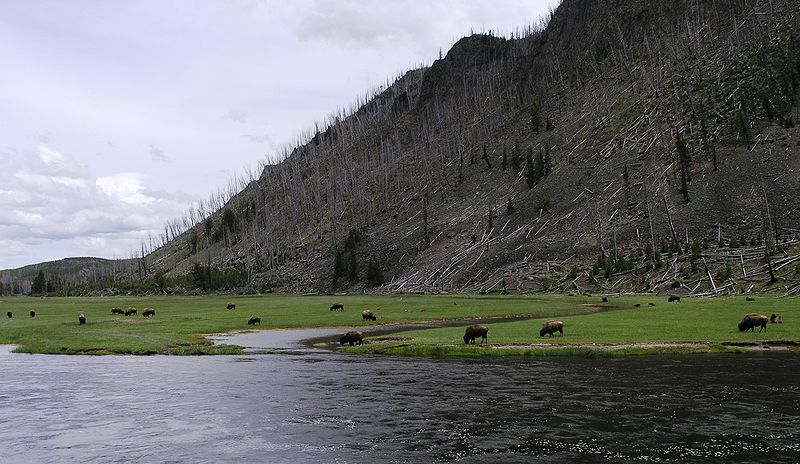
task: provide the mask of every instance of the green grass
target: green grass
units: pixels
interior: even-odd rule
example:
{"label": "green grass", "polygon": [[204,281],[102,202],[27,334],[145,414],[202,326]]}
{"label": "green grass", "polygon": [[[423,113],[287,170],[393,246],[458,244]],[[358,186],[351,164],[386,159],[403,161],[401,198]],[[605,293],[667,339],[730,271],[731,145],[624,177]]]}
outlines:
{"label": "green grass", "polygon": [[[59,298],[7,298],[0,301],[0,344],[17,344],[17,352],[67,354],[241,354],[238,346],[215,346],[204,337],[209,334],[248,330],[247,319],[252,315],[262,316],[262,326],[254,329],[330,327],[351,328],[410,322],[481,318],[531,317],[535,320],[489,323],[489,346],[465,346],[462,340],[464,326],[412,331],[392,335],[411,339],[396,342],[378,343],[379,337],[367,337],[367,345],[347,351],[410,355],[473,356],[488,355],[559,355],[580,356],[732,351],[738,348],[721,345],[726,342],[740,343],[777,341],[800,342],[800,325],[792,323],[800,319],[799,300],[758,297],[757,302],[745,302],[744,298],[686,299],[679,303],[667,303],[665,297],[643,296],[612,297],[610,304],[600,305],[600,297],[574,297],[554,295],[532,297],[456,295],[369,295],[323,296],[268,295],[264,296],[206,296]],[[736,326],[743,314],[781,312],[786,323],[769,325],[765,333],[739,333]],[[538,337],[542,321],[557,318],[565,322],[565,337]],[[633,345],[639,343],[673,343],[698,342],[705,346],[627,346],[618,351],[598,350],[596,345]],[[110,314],[112,306],[139,308],[139,315],[128,317]],[[363,321],[359,313],[368,308],[378,317],[377,323]],[[141,311],[145,306],[157,309],[155,318],[142,318]],[[345,303],[345,311],[328,311],[333,302]],[[77,315],[85,312],[88,323],[79,327]],[[224,309],[228,301],[236,303],[237,310]],[[5,318],[6,310],[15,313],[12,319]],[[36,309],[36,318],[29,318],[30,309]]]}
{"label": "green grass", "polygon": [[[359,312],[369,308],[377,316],[379,324],[442,320],[447,319],[578,314],[599,311],[600,307],[590,304],[597,302],[597,298],[572,298],[564,296],[536,297],[441,295],[374,296],[370,295],[328,296],[267,295],[263,296],[209,296],[50,298],[17,297],[0,299],[0,344],[18,344],[17,352],[61,354],[237,354],[242,348],[213,346],[203,335],[253,329],[245,323],[252,314],[262,316],[262,325],[257,329],[373,326],[377,324],[364,322]],[[139,309],[139,315],[127,317],[111,314],[110,309],[115,306],[122,308],[135,307]],[[143,319],[141,312],[146,307],[156,308],[156,317]],[[345,311],[329,311],[332,302],[345,303]],[[77,315],[82,312],[87,316],[87,324],[79,327]],[[228,301],[236,303],[238,309],[230,311],[224,309]],[[4,314],[11,310],[15,316],[9,320]],[[36,310],[36,318],[29,318],[30,309]]]}
{"label": "green grass", "polygon": [[[393,337],[408,339],[401,342],[380,343],[375,339],[373,343],[348,351],[406,355],[568,355],[572,356],[589,355],[682,354],[692,352],[717,352],[742,351],[737,345],[766,342],[800,343],[800,324],[791,323],[800,319],[800,310],[797,299],[758,298],[758,302],[747,302],[742,298],[695,299],[685,297],[681,303],[666,303],[665,298],[628,296],[610,299],[621,310],[601,313],[558,317],[564,324],[565,336],[538,336],[542,323],[551,318],[489,324],[489,345],[464,346],[463,341],[464,327],[451,327],[395,333]],[[757,312],[768,316],[772,313],[782,313],[785,324],[768,324],[766,332],[739,332],[737,326],[743,315],[752,312]],[[634,302],[642,304],[638,309],[633,307]],[[673,346],[657,346],[665,343]],[[682,344],[698,344],[690,347]],[[656,306],[647,306],[650,301]]]}

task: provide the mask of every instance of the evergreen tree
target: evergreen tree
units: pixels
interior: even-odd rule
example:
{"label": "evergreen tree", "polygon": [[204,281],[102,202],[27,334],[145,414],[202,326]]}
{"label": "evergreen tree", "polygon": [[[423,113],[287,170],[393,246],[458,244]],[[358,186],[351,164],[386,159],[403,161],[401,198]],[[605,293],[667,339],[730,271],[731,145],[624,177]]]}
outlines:
{"label": "evergreen tree", "polygon": [[46,287],[46,283],[45,276],[43,270],[39,270],[38,273],[34,279],[31,288],[31,294],[40,295],[45,293]]}
{"label": "evergreen tree", "polygon": [[526,183],[530,190],[535,184],[537,179],[536,178],[535,168],[531,153],[529,151],[526,157]]}

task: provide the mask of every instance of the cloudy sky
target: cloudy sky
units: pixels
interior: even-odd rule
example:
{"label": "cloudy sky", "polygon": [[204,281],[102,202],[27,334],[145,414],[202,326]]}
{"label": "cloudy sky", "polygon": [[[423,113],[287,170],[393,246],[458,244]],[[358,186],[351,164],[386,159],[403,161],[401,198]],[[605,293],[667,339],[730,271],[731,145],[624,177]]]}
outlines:
{"label": "cloudy sky", "polygon": [[30,1],[0,0],[0,270],[72,256],[128,257],[149,234],[158,235],[166,221],[180,216],[192,204],[227,184],[231,177],[268,159],[329,114],[408,69],[428,65],[458,39],[471,31],[492,30],[505,34],[539,20],[557,0],[287,0],[63,1]]}

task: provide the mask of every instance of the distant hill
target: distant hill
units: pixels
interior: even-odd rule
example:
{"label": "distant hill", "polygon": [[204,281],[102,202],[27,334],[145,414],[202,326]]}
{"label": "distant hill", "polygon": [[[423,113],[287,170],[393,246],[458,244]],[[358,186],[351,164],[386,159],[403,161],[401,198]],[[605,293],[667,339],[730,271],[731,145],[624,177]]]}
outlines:
{"label": "distant hill", "polygon": [[339,115],[217,208],[194,212],[173,228],[169,241],[143,259],[142,273],[166,272],[166,278],[209,289],[237,286],[245,289],[302,292],[364,291],[581,292],[667,291],[699,294],[762,290],[798,292],[800,180],[798,88],[800,84],[800,31],[796,2],[786,0],[646,1],[602,0],[564,0],[543,29],[508,39],[482,34],[465,37],[429,67],[413,70],[348,114]]}

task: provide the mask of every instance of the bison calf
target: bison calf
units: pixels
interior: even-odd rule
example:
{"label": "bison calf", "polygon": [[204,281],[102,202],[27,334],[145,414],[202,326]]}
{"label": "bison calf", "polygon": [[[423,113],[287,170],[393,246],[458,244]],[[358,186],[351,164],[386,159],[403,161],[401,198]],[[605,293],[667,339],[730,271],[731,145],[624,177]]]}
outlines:
{"label": "bison calf", "polygon": [[226,309],[230,310],[234,310],[236,309],[236,305],[232,303],[228,303],[226,307]]}
{"label": "bison calf", "polygon": [[670,295],[668,299],[668,302],[680,302],[680,296],[674,295]]}
{"label": "bison calf", "polygon": [[749,314],[744,316],[743,320],[738,324],[738,328],[740,332],[749,330],[754,332],[754,328],[757,326],[761,326],[759,332],[766,331],[767,325],[769,319],[763,315],[753,314]]}
{"label": "bison calf", "polygon": [[563,338],[564,334],[563,329],[563,321],[546,321],[540,330],[540,337],[549,334],[552,338],[555,332],[559,332]]}
{"label": "bison calf", "polygon": [[257,316],[251,316],[248,321],[248,325],[252,325],[259,324],[260,326],[261,318],[262,317]]}
{"label": "bison calf", "polygon": [[783,323],[782,318],[780,313],[776,313],[778,314],[772,314],[770,318],[770,322],[773,323]]}
{"label": "bison calf", "polygon": [[335,303],[330,307],[330,311],[339,310],[343,310],[344,306],[342,303]]}
{"label": "bison calf", "polygon": [[84,325],[86,322],[86,318],[84,314],[85,313],[80,313],[78,318],[79,320],[79,325]]}
{"label": "bison calf", "polygon": [[488,342],[488,327],[481,325],[473,325],[466,328],[465,334],[463,338],[465,344],[469,344],[470,342],[475,343],[477,337],[481,337],[481,342]]}
{"label": "bison calf", "polygon": [[340,345],[343,345],[347,343],[351,346],[355,345],[353,344],[363,345],[363,339],[364,335],[363,332],[357,331],[352,331],[343,335],[339,340]]}
{"label": "bison calf", "polygon": [[364,310],[361,314],[364,321],[376,321],[376,317],[372,312],[368,310]]}
{"label": "bison calf", "polygon": [[151,308],[145,308],[143,311],[143,316],[146,317],[155,316],[155,309]]}

